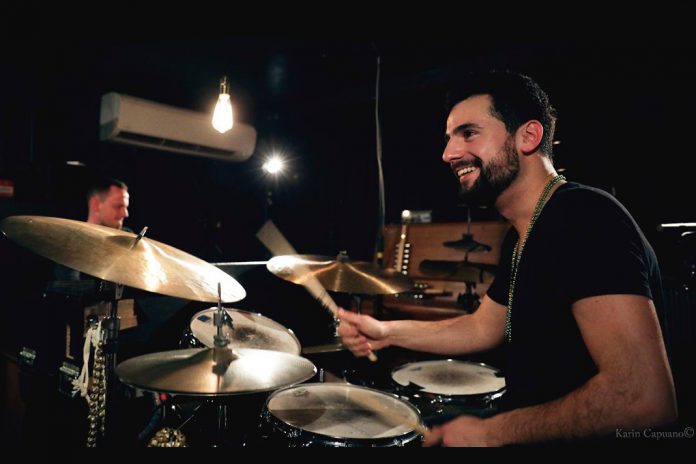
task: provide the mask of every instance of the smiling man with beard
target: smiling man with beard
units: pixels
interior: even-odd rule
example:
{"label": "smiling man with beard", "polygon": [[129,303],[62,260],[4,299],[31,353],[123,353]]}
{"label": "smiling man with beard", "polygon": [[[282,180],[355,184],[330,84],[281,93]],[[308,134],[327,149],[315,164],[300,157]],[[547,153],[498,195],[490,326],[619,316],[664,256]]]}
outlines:
{"label": "smiling man with beard", "polygon": [[507,389],[497,415],[486,418],[464,415],[432,429],[424,445],[465,446],[500,445],[614,437],[616,430],[664,426],[676,420],[677,410],[674,387],[656,309],[661,303],[661,278],[655,254],[630,214],[614,197],[600,190],[568,181],[553,169],[552,144],[556,115],[545,92],[529,77],[511,73],[490,73],[467,81],[453,97],[445,132],[447,143],[442,157],[459,181],[461,198],[470,205],[492,205],[513,225],[502,245],[499,271],[476,313],[439,321],[382,321],[340,310],[340,333],[346,346],[358,357],[391,345],[443,355],[461,355],[483,351],[505,344]]}

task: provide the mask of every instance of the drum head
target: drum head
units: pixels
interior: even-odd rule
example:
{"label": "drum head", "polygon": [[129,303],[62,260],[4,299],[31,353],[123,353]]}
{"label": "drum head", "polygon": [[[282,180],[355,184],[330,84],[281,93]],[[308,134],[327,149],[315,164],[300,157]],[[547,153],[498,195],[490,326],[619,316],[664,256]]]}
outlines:
{"label": "drum head", "polygon": [[415,432],[413,428],[404,424],[420,422],[419,412],[412,405],[394,396],[374,390],[347,384],[305,384],[287,388],[273,393],[267,402],[267,410],[279,420],[296,428],[323,436],[340,439],[375,439],[395,437]]}
{"label": "drum head", "polygon": [[[299,355],[301,351],[301,345],[292,331],[272,320],[259,314],[249,312],[236,309],[229,309],[224,309],[232,322],[232,329],[230,335],[230,346],[234,348],[243,348],[262,349],[282,352]],[[207,347],[211,348],[215,345],[213,338],[217,331],[214,321],[214,315],[218,308],[209,308],[194,315],[190,323],[190,327],[194,337]],[[229,327],[225,328],[229,331]]]}
{"label": "drum head", "polygon": [[423,392],[442,395],[477,395],[498,392],[505,388],[505,377],[497,377],[498,370],[484,364],[460,361],[448,359],[444,360],[427,361],[411,363],[398,367],[392,371],[392,379],[401,386],[417,388]]}

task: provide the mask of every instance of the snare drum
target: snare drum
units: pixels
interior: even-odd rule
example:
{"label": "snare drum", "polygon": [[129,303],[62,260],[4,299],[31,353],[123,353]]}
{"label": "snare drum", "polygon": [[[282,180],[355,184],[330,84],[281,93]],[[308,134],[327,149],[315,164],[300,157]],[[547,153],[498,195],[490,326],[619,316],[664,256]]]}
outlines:
{"label": "snare drum", "polygon": [[425,422],[439,422],[464,413],[487,415],[484,411],[493,408],[495,400],[501,397],[505,392],[505,379],[498,369],[484,364],[447,359],[409,363],[396,368],[392,372],[391,376],[397,388],[397,393],[405,396],[420,408]]}
{"label": "snare drum", "polygon": [[[261,349],[284,352],[297,355],[301,354],[301,345],[294,333],[289,329],[271,319],[258,314],[236,309],[225,308],[224,322],[231,325],[232,329],[224,328],[230,335],[230,348],[246,348]],[[190,330],[187,330],[181,344],[193,347],[214,347],[214,337],[217,332],[217,328],[214,324],[214,316],[218,309],[214,307],[199,312],[194,315],[190,323]]]}
{"label": "snare drum", "polygon": [[[291,447],[386,447],[421,446],[420,436],[410,424],[421,423],[418,410],[412,405],[396,396],[371,389],[348,384],[336,383],[310,383],[284,388],[273,393],[267,400],[263,410],[261,427],[265,439],[272,445],[279,445]],[[379,411],[389,411],[388,417],[381,413]]]}

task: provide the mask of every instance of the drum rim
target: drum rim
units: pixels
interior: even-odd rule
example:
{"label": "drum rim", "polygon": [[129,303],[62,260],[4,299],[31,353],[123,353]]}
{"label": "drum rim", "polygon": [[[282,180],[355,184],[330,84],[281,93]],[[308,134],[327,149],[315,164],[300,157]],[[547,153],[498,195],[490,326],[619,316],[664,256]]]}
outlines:
{"label": "drum rim", "polygon": [[421,435],[414,429],[401,434],[377,438],[356,438],[336,436],[321,433],[298,427],[288,423],[273,414],[269,407],[269,403],[275,396],[293,388],[323,386],[333,386],[355,388],[377,393],[388,396],[403,403],[414,412],[419,423],[424,423],[420,411],[414,404],[400,396],[395,394],[362,386],[346,383],[339,383],[314,382],[310,383],[301,383],[280,388],[268,395],[264,403],[263,413],[271,416],[276,421],[301,432],[319,437],[341,442],[354,442],[371,443],[392,442],[396,440],[402,440],[408,436],[408,443]]}
{"label": "drum rim", "polygon": [[[249,315],[256,316],[265,319],[282,328],[288,333],[295,342],[298,349],[298,352],[293,354],[301,355],[302,350],[302,346],[299,340],[293,331],[293,330],[262,314],[255,312],[236,308],[222,307],[226,311],[232,311],[240,313],[245,313]],[[204,313],[217,311],[217,307],[213,306],[199,311],[192,316],[188,324],[188,329],[195,338],[205,347],[212,348],[205,345],[200,340],[193,332],[192,323],[198,316]],[[279,351],[277,350],[269,350],[272,351]]]}
{"label": "drum rim", "polygon": [[[408,368],[409,366],[433,363],[451,363],[467,364],[486,368],[491,370],[496,374],[502,372],[502,370],[484,363],[469,361],[464,361],[451,358],[436,360],[413,361],[396,367],[391,370],[390,375],[391,380],[396,386],[397,390],[409,387],[398,382],[394,378],[394,374],[398,371]],[[497,399],[505,393],[507,388],[507,379],[505,385],[499,389],[486,392],[470,394],[449,394],[436,392],[425,389],[417,391],[412,395],[416,396],[419,395],[432,397],[451,398],[483,398],[487,397],[491,400]]]}

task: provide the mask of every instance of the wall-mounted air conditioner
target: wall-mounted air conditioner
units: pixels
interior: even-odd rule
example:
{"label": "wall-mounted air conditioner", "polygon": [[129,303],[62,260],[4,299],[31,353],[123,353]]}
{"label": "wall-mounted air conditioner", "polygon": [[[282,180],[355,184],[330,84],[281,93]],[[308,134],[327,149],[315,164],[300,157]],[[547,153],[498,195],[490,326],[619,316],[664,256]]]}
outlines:
{"label": "wall-mounted air conditioner", "polygon": [[212,115],[166,105],[126,95],[111,92],[102,96],[100,118],[100,140],[123,143],[161,150],[238,162],[248,159],[254,151],[257,135],[256,130],[251,126],[237,122],[231,130],[223,134],[216,131],[212,126],[211,119]]}

